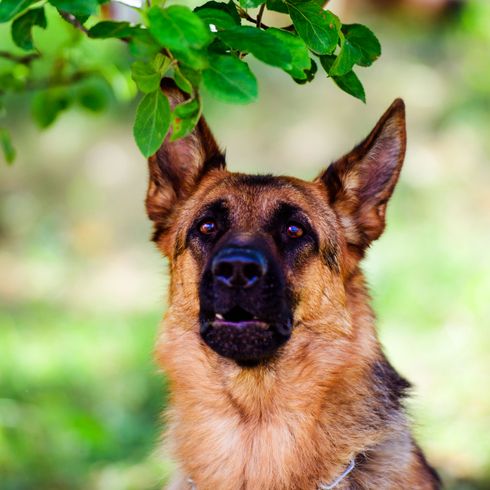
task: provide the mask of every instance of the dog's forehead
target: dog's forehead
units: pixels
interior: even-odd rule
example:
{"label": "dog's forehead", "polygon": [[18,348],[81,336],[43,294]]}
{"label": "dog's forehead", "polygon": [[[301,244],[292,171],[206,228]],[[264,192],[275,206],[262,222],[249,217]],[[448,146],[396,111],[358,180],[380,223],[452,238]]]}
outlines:
{"label": "dog's forehead", "polygon": [[326,216],[330,214],[325,194],[315,184],[291,177],[266,175],[252,175],[236,173],[227,173],[219,179],[213,179],[209,182],[204,182],[197,196],[203,207],[217,200],[224,201],[229,211],[237,221],[243,224],[251,224],[248,220],[253,219],[257,221],[266,220],[276,210],[279,203],[287,203],[300,209],[308,214],[319,214]]}

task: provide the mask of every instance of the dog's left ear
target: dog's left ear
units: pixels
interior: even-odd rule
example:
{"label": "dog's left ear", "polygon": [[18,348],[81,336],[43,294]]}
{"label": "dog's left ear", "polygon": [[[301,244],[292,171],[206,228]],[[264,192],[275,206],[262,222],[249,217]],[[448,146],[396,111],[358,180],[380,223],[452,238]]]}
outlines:
{"label": "dog's left ear", "polygon": [[369,136],[349,153],[329,166],[316,180],[322,182],[327,188],[330,204],[336,212],[345,231],[348,244],[362,256],[364,251],[371,242],[380,236],[385,226],[385,216],[387,203],[392,194],[400,173],[406,148],[405,107],[402,99],[397,99],[381,118]]}
{"label": "dog's left ear", "polygon": [[[191,195],[204,175],[211,170],[225,167],[225,159],[203,117],[202,116],[197,125],[190,134],[176,141],[171,141],[171,130],[158,151],[148,159],[149,169],[149,182],[146,200],[146,207],[149,218],[154,222],[156,232],[160,237],[170,226],[174,209]],[[169,100],[172,109],[178,104],[184,103],[188,96],[181,91],[171,79],[164,77],[160,87]]]}

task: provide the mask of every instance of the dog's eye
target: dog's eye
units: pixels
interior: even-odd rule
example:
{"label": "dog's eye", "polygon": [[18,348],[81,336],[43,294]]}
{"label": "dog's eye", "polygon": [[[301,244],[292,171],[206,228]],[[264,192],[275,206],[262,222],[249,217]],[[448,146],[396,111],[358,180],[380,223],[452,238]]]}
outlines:
{"label": "dog's eye", "polygon": [[304,229],[299,225],[295,223],[289,223],[286,230],[288,237],[289,237],[294,239],[302,237],[304,234]]}
{"label": "dog's eye", "polygon": [[217,228],[217,225],[215,221],[210,219],[207,219],[202,222],[199,226],[199,230],[201,234],[206,235],[210,235],[216,232]]}

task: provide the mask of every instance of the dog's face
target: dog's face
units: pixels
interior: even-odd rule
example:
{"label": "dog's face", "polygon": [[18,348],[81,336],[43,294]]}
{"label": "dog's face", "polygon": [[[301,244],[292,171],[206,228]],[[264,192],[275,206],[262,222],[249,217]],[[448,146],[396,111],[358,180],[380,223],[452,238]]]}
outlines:
{"label": "dog's face", "polygon": [[[383,230],[386,205],[398,178],[405,150],[404,104],[397,100],[382,118],[367,139],[346,156],[334,163],[312,183],[289,177],[253,176],[229,172],[225,168],[225,161],[204,121],[187,138],[174,142],[166,141],[158,153],[150,159],[150,183],[146,202],[149,215],[155,225],[154,239],[170,261],[172,280],[169,314],[174,316],[173,328],[192,329],[201,337],[204,349],[210,349],[220,357],[232,359],[242,366],[252,366],[285,355],[285,345],[300,337],[301,329],[321,333],[324,340],[341,335],[347,324],[345,284],[370,242],[378,237]],[[176,88],[168,85],[165,90],[174,104],[184,100]]]}
{"label": "dog's face", "polygon": [[[295,314],[305,295],[312,294],[305,285],[304,274],[313,271],[330,275],[339,273],[335,270],[337,250],[340,246],[336,237],[335,218],[325,201],[325,197],[312,186],[292,179],[276,177],[240,175],[218,172],[198,190],[201,205],[194,211],[185,231],[185,251],[197,265],[195,281],[199,282],[200,333],[205,343],[219,354],[245,364],[253,364],[274,354],[280,346],[289,340],[297,318]],[[317,209],[319,199],[323,209]]]}

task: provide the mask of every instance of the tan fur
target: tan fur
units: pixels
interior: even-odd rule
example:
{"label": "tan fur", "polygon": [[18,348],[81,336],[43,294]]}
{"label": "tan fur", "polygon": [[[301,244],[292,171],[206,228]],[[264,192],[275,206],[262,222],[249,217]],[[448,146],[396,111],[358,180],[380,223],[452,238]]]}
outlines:
{"label": "tan fur", "polygon": [[[398,177],[401,159],[383,193],[365,197],[373,206],[359,210],[359,186],[368,179],[358,168],[345,163],[364,158],[388,158],[378,137],[392,137],[382,119],[368,139],[350,155],[333,165],[343,178],[342,197],[332,202],[335,185],[325,181],[333,177],[322,175],[313,183],[291,178],[281,178],[281,187],[265,189],[236,185],[235,175],[218,166],[202,173],[205,157],[195,160],[201,170],[189,174],[194,181],[186,183],[185,198],[178,198],[174,189],[151,180],[147,204],[157,229],[164,222],[164,232],[157,235],[157,245],[169,259],[171,276],[169,306],[156,347],[156,359],[168,377],[171,395],[166,438],[181,471],[169,488],[179,490],[191,488],[186,480],[191,476],[198,490],[315,490],[320,482],[329,483],[343,472],[351,458],[357,457],[358,467],[336,489],[433,489],[437,486],[412,439],[404,411],[391,406],[386,388],[373,379],[373,366],[384,359],[375,330],[374,319],[359,262],[368,243],[379,235],[384,227],[384,209]],[[288,270],[288,278],[298,299],[292,337],[270,361],[253,368],[239,367],[234,361],[221,357],[204,344],[199,335],[199,265],[185,246],[185,234],[202,205],[224,195],[233,211],[233,228],[241,232],[257,233],[261,219],[265,219],[279,200],[301,206],[316,225],[323,246],[336,248],[338,270],[326,266],[319,256],[307,260],[300,270]],[[402,137],[395,152],[403,158],[404,135],[399,114],[384,117]],[[151,175],[163,173],[166,165],[155,156],[150,162]],[[206,153],[203,149],[193,147],[194,154]],[[165,213],[158,216],[158,202]]]}

